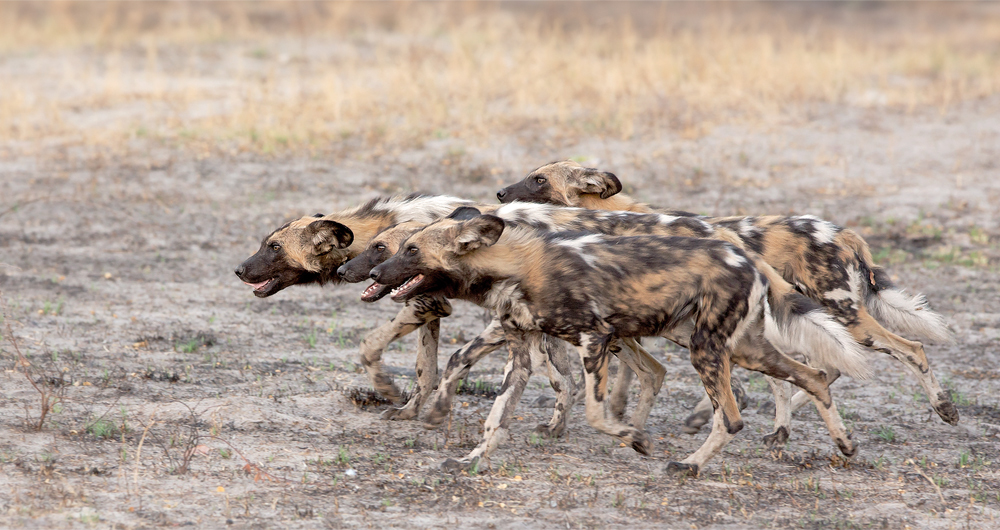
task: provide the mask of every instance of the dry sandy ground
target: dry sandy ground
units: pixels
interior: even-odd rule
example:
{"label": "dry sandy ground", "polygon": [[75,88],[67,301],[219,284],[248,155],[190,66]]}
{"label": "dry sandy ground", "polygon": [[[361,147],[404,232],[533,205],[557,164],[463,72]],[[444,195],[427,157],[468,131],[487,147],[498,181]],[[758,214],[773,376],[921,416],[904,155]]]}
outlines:
{"label": "dry sandy ground", "polygon": [[[317,156],[199,154],[161,141],[140,139],[114,150],[52,146],[26,155],[10,149],[0,163],[0,284],[10,309],[8,319],[39,380],[62,398],[38,432],[39,398],[15,362],[12,344],[4,340],[0,428],[0,526],[130,528],[172,526],[252,528],[389,527],[518,527],[833,528],[997,528],[1000,524],[1000,229],[995,211],[1000,204],[1000,101],[991,100],[939,112],[815,107],[800,118],[756,128],[718,127],[701,137],[555,143],[531,136],[497,138],[488,146],[443,139],[406,152],[342,147]],[[851,462],[841,459],[813,410],[797,413],[790,443],[773,453],[760,442],[770,425],[764,381],[744,373],[751,398],[743,433],[694,480],[663,475],[661,466],[694,450],[707,434],[683,435],[679,425],[702,392],[685,352],[656,341],[652,350],[669,371],[649,424],[656,446],[652,457],[643,457],[588,428],[578,405],[565,438],[543,441],[528,434],[550,411],[530,404],[551,392],[542,378],[533,378],[509,441],[496,453],[491,470],[455,476],[441,473],[438,464],[473,448],[491,401],[464,394],[447,430],[427,431],[417,422],[382,422],[377,406],[357,406],[345,394],[368,383],[356,364],[359,338],[395,313],[393,302],[363,305],[359,285],[291,288],[269,299],[256,300],[231,270],[256,249],[262,236],[291,217],[349,207],[381,194],[421,191],[490,200],[497,188],[545,162],[569,156],[614,172],[643,201],[706,213],[811,213],[861,231],[902,286],[925,294],[956,332],[955,343],[926,345],[935,373],[952,390],[963,419],[957,427],[942,423],[903,366],[873,353],[874,381],[838,381],[834,393],[861,449]],[[444,355],[482,328],[483,310],[458,302],[454,315],[443,323]],[[411,382],[414,342],[411,336],[385,355],[398,381]],[[476,368],[474,378],[498,383],[504,359],[499,352]]]}

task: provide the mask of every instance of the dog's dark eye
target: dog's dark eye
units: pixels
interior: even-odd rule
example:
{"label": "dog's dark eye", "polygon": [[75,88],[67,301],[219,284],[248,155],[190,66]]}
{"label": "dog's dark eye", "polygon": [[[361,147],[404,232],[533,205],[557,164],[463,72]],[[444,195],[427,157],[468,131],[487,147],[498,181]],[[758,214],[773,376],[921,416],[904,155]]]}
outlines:
{"label": "dog's dark eye", "polygon": [[270,247],[273,251],[277,251],[281,249],[281,247],[280,243],[274,242],[269,245]]}
{"label": "dog's dark eye", "polygon": [[535,179],[536,183],[540,185],[545,183],[547,179],[544,177],[536,177]]}
{"label": "dog's dark eye", "polygon": [[412,246],[407,248],[407,253],[410,255],[416,255],[419,251],[420,250],[416,247]]}
{"label": "dog's dark eye", "polygon": [[380,252],[385,251],[386,247],[384,244],[379,244],[377,245],[376,245],[375,249]]}

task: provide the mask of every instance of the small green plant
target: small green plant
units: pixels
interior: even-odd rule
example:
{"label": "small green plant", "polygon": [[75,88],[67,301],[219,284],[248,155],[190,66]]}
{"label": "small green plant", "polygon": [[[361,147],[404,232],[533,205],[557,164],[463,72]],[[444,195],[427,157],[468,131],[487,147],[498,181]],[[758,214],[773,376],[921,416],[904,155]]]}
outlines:
{"label": "small green plant", "polygon": [[97,438],[112,438],[118,431],[118,429],[114,422],[103,418],[100,418],[88,425],[85,429],[85,431]]}
{"label": "small green plant", "polygon": [[885,442],[889,443],[893,443],[897,440],[897,436],[894,430],[891,426],[887,425],[880,425],[874,432],[876,436]]}
{"label": "small green plant", "polygon": [[529,445],[539,447],[544,446],[545,442],[545,438],[538,433],[530,433],[528,440]]}
{"label": "small green plant", "polygon": [[232,456],[232,452],[230,449],[224,448],[220,448],[222,449],[219,449],[220,456],[225,459],[230,459]]}
{"label": "small green plant", "polygon": [[61,296],[54,304],[50,301],[45,301],[43,304],[43,308],[39,310],[39,314],[45,315],[58,316],[62,311],[64,304],[64,300]]}
{"label": "small green plant", "polygon": [[197,351],[200,346],[200,342],[196,337],[186,342],[182,342],[175,344],[175,350],[179,351],[183,353],[193,353]]}
{"label": "small green plant", "polygon": [[318,337],[318,333],[316,328],[312,328],[305,336],[304,338],[310,349],[311,348],[315,348],[317,341]]}
{"label": "small green plant", "polygon": [[344,446],[339,446],[338,453],[336,461],[339,465],[345,466],[349,466],[350,462],[350,456],[348,448]]}

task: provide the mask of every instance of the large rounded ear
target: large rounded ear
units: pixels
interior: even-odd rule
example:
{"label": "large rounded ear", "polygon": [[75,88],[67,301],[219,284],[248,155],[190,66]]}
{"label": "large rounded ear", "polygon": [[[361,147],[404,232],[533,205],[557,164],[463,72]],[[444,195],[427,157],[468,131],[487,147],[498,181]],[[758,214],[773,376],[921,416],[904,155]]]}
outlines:
{"label": "large rounded ear", "polygon": [[602,199],[606,199],[622,191],[623,187],[620,181],[613,173],[607,172],[601,172],[592,168],[584,168],[579,178],[579,189],[580,193],[594,193],[599,194]]}
{"label": "large rounded ear", "polygon": [[330,220],[318,220],[307,225],[303,232],[302,236],[304,245],[308,248],[312,246],[313,252],[317,255],[324,254],[334,249],[340,249],[348,247],[353,243],[354,235],[350,228],[340,223]]}
{"label": "large rounded ear", "polygon": [[487,247],[497,243],[505,227],[503,219],[492,215],[481,215],[463,223],[455,240],[455,251],[456,255],[462,255],[482,247]]}
{"label": "large rounded ear", "polygon": [[474,207],[462,206],[453,211],[447,218],[462,221],[470,220],[481,215],[481,211]]}

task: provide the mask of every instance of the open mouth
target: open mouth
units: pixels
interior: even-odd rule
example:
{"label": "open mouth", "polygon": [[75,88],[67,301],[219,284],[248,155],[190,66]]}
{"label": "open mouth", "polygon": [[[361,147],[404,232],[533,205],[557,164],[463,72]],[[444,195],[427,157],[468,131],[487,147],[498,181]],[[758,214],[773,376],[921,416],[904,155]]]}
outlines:
{"label": "open mouth", "polygon": [[392,290],[391,298],[394,300],[399,300],[403,299],[419,285],[425,278],[423,274],[417,274],[398,287]]}
{"label": "open mouth", "polygon": [[267,290],[267,288],[278,278],[271,278],[267,280],[262,282],[254,283],[244,281],[243,283],[252,287],[255,293],[261,293]]}
{"label": "open mouth", "polygon": [[375,282],[364,290],[361,296],[361,300],[365,302],[375,302],[379,300],[389,293],[390,289],[388,286]]}

